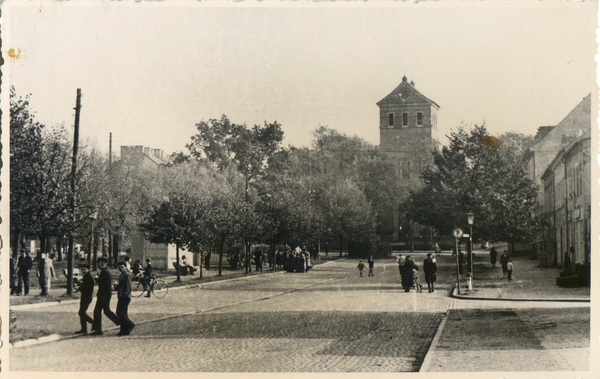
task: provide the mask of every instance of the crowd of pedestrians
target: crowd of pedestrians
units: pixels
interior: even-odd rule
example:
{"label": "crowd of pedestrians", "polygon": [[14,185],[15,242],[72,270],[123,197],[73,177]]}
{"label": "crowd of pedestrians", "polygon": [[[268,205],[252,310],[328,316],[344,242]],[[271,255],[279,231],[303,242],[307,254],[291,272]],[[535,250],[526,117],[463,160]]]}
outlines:
{"label": "crowd of pedestrians", "polygon": [[[34,264],[33,260],[26,249],[21,249],[20,254],[15,260],[14,256],[10,258],[10,283],[11,295],[22,296],[28,296],[30,289],[29,276]],[[52,279],[56,279],[56,274],[53,263],[54,254],[41,253],[37,262],[36,275],[41,291],[39,296],[48,297],[48,292],[51,287]]]}

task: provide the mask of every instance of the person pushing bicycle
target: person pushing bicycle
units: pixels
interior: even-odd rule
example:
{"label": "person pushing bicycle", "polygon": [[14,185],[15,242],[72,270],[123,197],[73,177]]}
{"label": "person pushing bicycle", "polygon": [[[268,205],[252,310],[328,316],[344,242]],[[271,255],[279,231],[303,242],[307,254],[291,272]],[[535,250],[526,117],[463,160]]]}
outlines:
{"label": "person pushing bicycle", "polygon": [[144,276],[140,278],[140,282],[141,282],[144,288],[144,292],[148,291],[146,297],[150,297],[151,296],[150,292],[150,288],[149,286],[151,282],[152,276],[152,266],[151,259],[147,257],[146,261],[146,265],[144,269],[143,275]]}

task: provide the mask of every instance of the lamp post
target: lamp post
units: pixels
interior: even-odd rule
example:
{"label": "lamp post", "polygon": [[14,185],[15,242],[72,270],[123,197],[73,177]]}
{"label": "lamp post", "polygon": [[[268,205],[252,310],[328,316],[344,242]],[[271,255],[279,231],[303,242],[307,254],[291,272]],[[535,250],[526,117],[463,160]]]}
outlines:
{"label": "lamp post", "polygon": [[91,229],[90,242],[89,261],[90,271],[92,267],[92,256],[94,241],[94,222],[96,219],[98,214],[97,210],[93,210],[95,211],[89,216],[91,220]]}
{"label": "lamp post", "polygon": [[473,246],[472,248],[473,240],[473,232],[474,214],[472,213],[467,213],[467,218],[468,224],[470,228],[469,239],[469,257],[470,265],[469,270],[471,277],[471,284],[474,278],[473,267]]}

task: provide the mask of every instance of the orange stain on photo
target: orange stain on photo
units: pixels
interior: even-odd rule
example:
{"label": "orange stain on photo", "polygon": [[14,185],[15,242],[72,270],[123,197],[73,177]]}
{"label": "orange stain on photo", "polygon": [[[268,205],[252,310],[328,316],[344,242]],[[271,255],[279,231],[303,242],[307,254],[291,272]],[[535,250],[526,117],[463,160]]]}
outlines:
{"label": "orange stain on photo", "polygon": [[489,147],[496,147],[499,143],[499,142],[497,138],[492,136],[485,136],[481,138],[481,142],[485,145]]}
{"label": "orange stain on photo", "polygon": [[21,50],[19,49],[14,49],[12,48],[8,50],[7,53],[8,56],[13,59],[18,59],[20,58]]}

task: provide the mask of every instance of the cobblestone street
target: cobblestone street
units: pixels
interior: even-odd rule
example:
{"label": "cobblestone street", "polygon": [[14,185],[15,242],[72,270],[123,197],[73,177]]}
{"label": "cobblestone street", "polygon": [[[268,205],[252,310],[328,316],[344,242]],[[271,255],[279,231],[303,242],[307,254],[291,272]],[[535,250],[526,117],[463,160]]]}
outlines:
{"label": "cobblestone street", "polygon": [[[506,302],[459,300],[449,297],[447,288],[431,293],[406,293],[400,290],[397,266],[392,259],[379,261],[375,269],[375,277],[359,277],[355,260],[343,260],[315,266],[309,273],[277,273],[240,280],[218,282],[197,288],[188,288],[170,291],[165,298],[134,298],[130,306],[130,317],[138,325],[130,337],[116,337],[117,328],[104,318],[104,336],[68,338],[53,342],[10,349],[10,371],[145,371],[238,372],[418,372],[445,315],[449,316],[430,366],[430,371],[457,371],[446,363],[455,360],[457,354],[474,355],[474,365],[463,371],[497,371],[507,357],[541,355],[536,364],[517,366],[516,371],[539,370],[575,370],[590,364],[579,356],[582,350],[589,349],[589,303],[570,309],[568,314],[576,315],[576,324],[563,323],[560,328],[544,328],[565,317],[566,303],[541,303],[534,306],[551,308],[533,309],[530,302],[511,303],[511,310],[502,309]],[[77,303],[14,311],[18,323],[31,328],[43,328],[49,332],[71,337],[78,326]],[[480,357],[491,349],[496,351],[488,366],[481,366],[475,356]],[[478,345],[471,342],[482,335],[490,336]],[[565,350],[559,355],[555,348],[565,346],[576,351]],[[570,334],[569,346],[564,345],[564,334]],[[470,327],[479,319],[479,329]]]}

